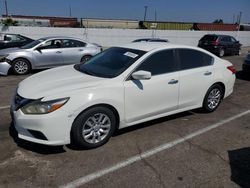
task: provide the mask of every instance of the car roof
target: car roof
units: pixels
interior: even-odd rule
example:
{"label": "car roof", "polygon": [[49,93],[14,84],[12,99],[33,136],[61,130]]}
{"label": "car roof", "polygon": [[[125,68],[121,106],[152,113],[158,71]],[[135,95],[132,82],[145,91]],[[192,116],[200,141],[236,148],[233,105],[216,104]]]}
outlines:
{"label": "car roof", "polygon": [[140,38],[138,39],[135,40],[165,40],[167,39],[155,38]]}
{"label": "car roof", "polygon": [[157,49],[165,49],[182,48],[195,49],[200,51],[204,51],[201,49],[196,47],[184,45],[175,44],[163,42],[152,42],[148,43],[131,43],[123,45],[115,46],[118,47],[133,49],[140,50],[149,52],[150,51]]}
{"label": "car roof", "polygon": [[44,40],[53,39],[70,39],[74,40],[85,41],[83,40],[78,38],[66,36],[48,36],[50,37],[45,37],[39,38]]}
{"label": "car roof", "polygon": [[207,34],[203,36],[212,36],[225,37],[232,37],[230,35],[216,34]]}

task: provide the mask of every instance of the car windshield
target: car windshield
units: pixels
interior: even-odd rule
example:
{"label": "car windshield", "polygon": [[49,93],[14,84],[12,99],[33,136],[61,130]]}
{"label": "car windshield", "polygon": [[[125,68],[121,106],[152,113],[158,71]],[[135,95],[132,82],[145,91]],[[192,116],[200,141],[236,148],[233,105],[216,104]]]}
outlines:
{"label": "car windshield", "polygon": [[83,64],[79,64],[75,65],[75,69],[83,73],[99,77],[109,78],[113,78],[119,75],[124,71],[143,55],[147,52],[144,51],[117,47],[112,47],[95,56]]}
{"label": "car windshield", "polygon": [[38,39],[40,40],[36,40],[21,47],[19,48],[24,49],[29,49],[34,47],[44,41],[46,40],[44,39]]}

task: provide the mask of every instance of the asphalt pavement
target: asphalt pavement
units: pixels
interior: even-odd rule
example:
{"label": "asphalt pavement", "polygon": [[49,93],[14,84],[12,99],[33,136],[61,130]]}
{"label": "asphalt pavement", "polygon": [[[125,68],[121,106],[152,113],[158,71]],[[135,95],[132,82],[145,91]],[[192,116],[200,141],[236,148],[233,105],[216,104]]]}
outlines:
{"label": "asphalt pavement", "polygon": [[159,119],[120,130],[104,146],[90,150],[80,150],[71,145],[54,147],[44,146],[23,141],[16,138],[15,131],[10,128],[11,120],[9,113],[9,107],[10,99],[18,83],[22,80],[31,75],[21,76],[10,75],[6,77],[0,77],[0,187],[93,187],[97,188],[138,187],[150,188],[167,187],[214,187],[250,187],[250,75],[244,74],[241,70],[242,63],[246,54],[245,50],[240,56],[230,56],[224,57],[237,67],[237,77],[233,94],[224,100],[215,112],[207,114],[197,110],[190,111]]}

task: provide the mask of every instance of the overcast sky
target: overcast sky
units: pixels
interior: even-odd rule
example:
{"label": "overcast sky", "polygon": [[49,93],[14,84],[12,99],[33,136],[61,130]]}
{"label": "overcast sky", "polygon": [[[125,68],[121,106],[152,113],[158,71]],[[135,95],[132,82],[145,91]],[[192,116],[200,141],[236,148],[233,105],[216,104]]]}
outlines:
{"label": "overcast sky", "polygon": [[[9,14],[32,15],[43,16],[69,16],[69,8],[71,5],[72,15],[73,17],[84,18],[100,18],[123,19],[128,19],[143,20],[144,12],[144,6],[148,6],[147,17],[148,20],[154,20],[156,10],[157,16],[157,20],[165,21],[190,22],[211,22],[217,19],[222,19],[228,23],[232,23],[234,18],[236,19],[240,11],[242,11],[242,22],[246,23],[250,23],[250,0],[125,0],[71,0],[7,0],[8,6]],[[0,0],[0,8],[1,14],[5,14],[4,0]]]}

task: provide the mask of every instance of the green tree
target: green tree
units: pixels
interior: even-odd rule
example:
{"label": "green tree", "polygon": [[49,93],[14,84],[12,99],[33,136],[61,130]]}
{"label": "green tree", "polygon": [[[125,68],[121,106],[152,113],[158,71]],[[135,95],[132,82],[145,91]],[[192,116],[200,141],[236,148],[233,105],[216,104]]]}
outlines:
{"label": "green tree", "polygon": [[5,26],[17,26],[18,24],[19,23],[11,18],[7,18],[3,20],[2,19],[2,24]]}
{"label": "green tree", "polygon": [[224,23],[222,19],[216,19],[213,23],[219,24],[223,24]]}

